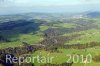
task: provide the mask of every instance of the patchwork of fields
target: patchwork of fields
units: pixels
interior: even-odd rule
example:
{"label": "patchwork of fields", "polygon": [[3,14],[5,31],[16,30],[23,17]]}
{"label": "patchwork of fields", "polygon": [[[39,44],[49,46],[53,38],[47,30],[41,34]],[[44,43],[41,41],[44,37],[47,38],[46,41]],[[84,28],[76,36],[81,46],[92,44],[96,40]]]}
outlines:
{"label": "patchwork of fields", "polygon": [[[30,52],[33,55],[31,56],[37,56],[35,55],[43,56],[45,57],[49,55],[50,57],[54,57],[53,62],[49,64],[59,64],[66,63],[68,59],[69,60],[69,56],[66,55],[71,55],[72,58],[75,54],[76,55],[73,61],[73,57],[70,61],[71,62],[73,62],[72,66],[99,66],[100,64],[100,18],[88,18],[82,17],[84,18],[71,18],[64,20],[66,19],[60,18],[62,19],[57,19],[55,20],[51,18],[41,19],[23,20],[10,21],[2,23],[0,23],[0,50],[5,50],[6,48],[10,49],[14,48],[13,49],[17,47],[18,48],[20,48],[24,46],[27,47],[29,47],[32,45],[36,45],[37,47],[35,50],[35,52]],[[81,49],[76,48],[72,48],[66,49],[62,47],[65,45],[74,45],[79,44],[79,45],[83,44],[83,45],[87,44],[91,44],[91,42],[97,43],[99,45],[97,46]],[[80,63],[82,60],[83,57],[83,61],[85,61],[87,55],[91,54],[92,58],[88,58],[88,60],[91,59],[91,61],[90,63],[84,62],[85,63]],[[48,63],[40,63],[40,64],[36,62],[34,64],[33,62],[31,63],[35,65],[33,66],[40,66]],[[38,50],[38,45],[40,47],[41,45],[41,49],[39,49]],[[29,50],[30,51],[31,49],[30,47]],[[84,56],[82,57],[80,58],[80,56]],[[76,57],[77,55],[79,58]],[[30,53],[28,52],[26,52],[26,53]],[[77,61],[77,63],[74,62]],[[8,23],[8,27],[7,25]],[[18,53],[20,53],[19,51]],[[2,52],[1,53],[2,55]]]}

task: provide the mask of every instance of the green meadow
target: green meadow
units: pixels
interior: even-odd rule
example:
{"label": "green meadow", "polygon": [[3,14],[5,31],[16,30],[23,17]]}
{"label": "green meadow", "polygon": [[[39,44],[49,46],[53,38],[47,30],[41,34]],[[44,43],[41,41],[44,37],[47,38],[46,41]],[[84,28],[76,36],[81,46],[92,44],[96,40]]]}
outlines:
{"label": "green meadow", "polygon": [[[25,42],[29,44],[29,45],[33,45],[40,44],[40,42],[44,41],[45,39],[49,39],[47,43],[50,44],[48,43],[51,38],[56,41],[57,44],[57,39],[55,39],[62,36],[65,37],[70,37],[74,35],[80,35],[77,37],[73,38],[70,40],[66,39],[68,38],[63,38],[67,40],[65,41],[64,45],[79,44],[84,44],[94,42],[100,42],[100,18],[88,19],[90,18],[83,20],[85,19],[74,19],[74,18],[67,23],[67,21],[63,22],[59,22],[57,21],[53,23],[54,22],[47,22],[42,24],[42,25],[40,24],[36,30],[35,32],[34,29],[32,29],[33,26],[31,24],[27,26],[21,27],[20,28],[18,27],[11,30],[7,30],[1,31],[1,32],[0,36],[1,34],[4,38],[5,37],[11,41],[9,42],[2,42],[1,40],[0,45],[0,49],[4,49],[10,47],[14,48],[17,47],[21,47],[23,46],[23,42]],[[57,48],[57,51],[59,52],[53,52],[47,51],[43,49],[44,50],[37,50],[36,52],[32,53],[31,52],[32,56],[40,55],[38,56],[45,56],[54,57],[54,58],[51,64],[61,64],[67,62],[69,60],[69,56],[67,55],[71,55],[72,58],[75,54],[76,55],[79,56],[78,62],[73,64],[72,66],[99,66],[100,64],[99,62],[97,62],[93,61],[93,58],[98,55],[100,55],[100,47],[96,46],[97,47],[82,49],[71,49]],[[91,55],[92,57],[91,63],[81,63],[82,59],[80,56],[82,55],[84,56],[82,57],[86,57],[87,55]],[[44,63],[40,63],[40,64],[35,61],[34,64],[35,66],[39,66]],[[45,31],[49,31],[48,33],[49,37],[48,38],[45,34]],[[49,33],[55,33],[52,38]],[[24,30],[25,27],[25,29],[30,27],[31,25],[31,30],[27,29],[28,30]],[[92,20],[96,22],[92,23],[88,20]],[[52,46],[52,42],[49,46],[47,47]],[[74,58],[75,62],[77,59],[78,58]],[[73,61],[73,58],[72,59],[69,61]],[[65,40],[61,39],[63,43],[63,41]],[[24,33],[22,32],[20,31],[24,31]],[[95,27],[93,26],[94,24],[95,26]],[[41,21],[40,23],[42,23]],[[57,29],[57,33],[56,31]],[[55,43],[54,41],[53,43]],[[84,22],[85,21],[87,22]],[[86,29],[87,28],[89,29]],[[29,32],[26,32],[27,31]],[[56,35],[57,34],[59,35]]]}

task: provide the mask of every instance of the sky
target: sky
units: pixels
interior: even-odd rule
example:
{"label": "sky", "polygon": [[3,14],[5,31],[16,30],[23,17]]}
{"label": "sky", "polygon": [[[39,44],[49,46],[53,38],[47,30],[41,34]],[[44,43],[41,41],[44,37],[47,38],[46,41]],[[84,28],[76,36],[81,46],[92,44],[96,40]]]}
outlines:
{"label": "sky", "polygon": [[0,15],[12,14],[23,13],[36,12],[51,13],[73,13],[76,12],[74,13],[78,12],[93,11],[100,11],[100,7],[99,9],[100,5],[100,0],[0,0]]}

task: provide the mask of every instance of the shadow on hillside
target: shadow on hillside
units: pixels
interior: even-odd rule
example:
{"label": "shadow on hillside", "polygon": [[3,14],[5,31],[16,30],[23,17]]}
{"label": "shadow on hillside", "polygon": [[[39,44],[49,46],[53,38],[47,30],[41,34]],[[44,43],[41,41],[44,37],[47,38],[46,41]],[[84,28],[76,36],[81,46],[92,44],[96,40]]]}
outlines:
{"label": "shadow on hillside", "polygon": [[39,27],[41,23],[36,23],[35,20],[28,20],[30,21],[26,20],[18,20],[16,21],[11,21],[3,23],[0,24],[0,36],[2,36],[4,38],[15,38],[22,34],[26,34],[32,32],[34,35],[36,32],[37,31],[40,29]]}

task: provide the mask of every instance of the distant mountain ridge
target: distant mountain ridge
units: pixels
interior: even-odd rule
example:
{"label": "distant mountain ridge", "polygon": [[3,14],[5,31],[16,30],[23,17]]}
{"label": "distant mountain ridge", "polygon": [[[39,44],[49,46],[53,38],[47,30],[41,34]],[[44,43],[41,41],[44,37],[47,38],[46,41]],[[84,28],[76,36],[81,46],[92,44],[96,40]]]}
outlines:
{"label": "distant mountain ridge", "polygon": [[94,11],[96,12],[91,12],[86,14],[87,17],[90,17],[95,18],[100,17],[100,11]]}

